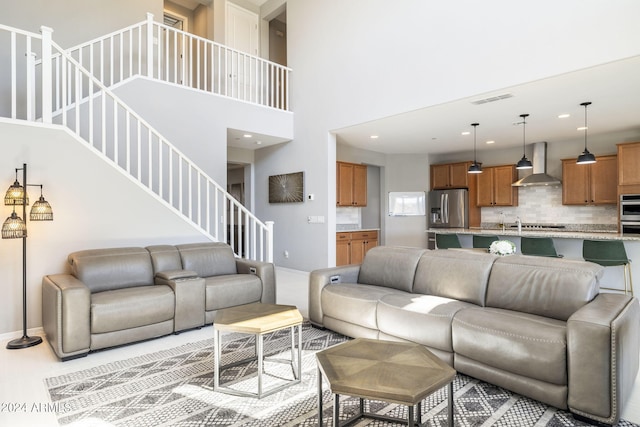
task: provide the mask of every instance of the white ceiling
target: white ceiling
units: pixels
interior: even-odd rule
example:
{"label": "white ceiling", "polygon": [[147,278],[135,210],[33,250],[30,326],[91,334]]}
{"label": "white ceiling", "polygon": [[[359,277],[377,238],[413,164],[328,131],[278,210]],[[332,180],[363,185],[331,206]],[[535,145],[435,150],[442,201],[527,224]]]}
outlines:
{"label": "white ceiling", "polygon": [[[640,56],[528,83],[438,105],[336,130],[338,142],[358,148],[384,153],[440,153],[473,150],[473,129],[471,123],[477,122],[477,140],[478,150],[495,149],[522,145],[523,140],[520,114],[528,114],[526,129],[526,143],[545,141],[550,143],[584,137],[584,132],[576,129],[584,124],[584,107],[579,105],[583,102],[593,102],[588,108],[588,135],[601,134],[631,129],[640,130]],[[475,106],[473,101],[510,93],[512,97]],[[570,114],[570,118],[558,119],[559,114]],[[486,140],[494,140],[495,144],[485,145]],[[463,136],[462,131],[470,131],[471,135]],[[378,139],[371,139],[371,135],[378,135]]]}

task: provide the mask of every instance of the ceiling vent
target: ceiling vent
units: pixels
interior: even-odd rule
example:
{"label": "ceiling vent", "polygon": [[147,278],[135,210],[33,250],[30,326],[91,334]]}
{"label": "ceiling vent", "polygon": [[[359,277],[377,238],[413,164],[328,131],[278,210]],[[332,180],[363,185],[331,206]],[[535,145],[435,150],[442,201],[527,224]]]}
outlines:
{"label": "ceiling vent", "polygon": [[471,104],[478,105],[480,105],[488,103],[502,100],[510,98],[514,96],[514,95],[510,93],[506,93],[504,94],[503,94],[492,96],[485,98],[472,101],[471,100]]}

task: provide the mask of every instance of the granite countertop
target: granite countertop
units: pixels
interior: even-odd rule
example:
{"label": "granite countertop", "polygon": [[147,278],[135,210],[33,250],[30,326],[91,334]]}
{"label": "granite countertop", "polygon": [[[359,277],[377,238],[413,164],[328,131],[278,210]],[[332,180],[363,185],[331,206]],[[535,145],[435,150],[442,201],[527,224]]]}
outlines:
{"label": "granite countertop", "polygon": [[554,230],[523,230],[519,235],[517,230],[509,227],[503,231],[501,228],[471,228],[467,229],[457,228],[430,228],[425,231],[429,232],[433,232],[445,234],[482,234],[504,236],[511,236],[550,237],[555,238],[578,239],[609,240],[640,241],[640,235],[622,235],[616,231],[604,230],[587,230],[583,231],[556,229]]}

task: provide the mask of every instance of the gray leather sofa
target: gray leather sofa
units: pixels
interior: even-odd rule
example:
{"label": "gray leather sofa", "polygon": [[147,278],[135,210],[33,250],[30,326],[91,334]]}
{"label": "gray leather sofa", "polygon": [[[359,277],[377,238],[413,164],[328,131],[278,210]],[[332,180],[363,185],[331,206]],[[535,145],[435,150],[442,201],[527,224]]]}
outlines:
{"label": "gray leather sofa", "polygon": [[362,264],[316,270],[311,273],[309,287],[309,314],[311,323],[349,336],[414,342],[424,345],[461,373],[486,381],[594,421],[613,424],[619,420],[621,409],[629,395],[638,372],[639,358],[640,308],[637,299],[627,295],[598,292],[603,267],[583,261],[517,255],[501,257],[469,251],[388,247],[380,246],[368,251]]}
{"label": "gray leather sofa", "polygon": [[222,308],[256,302],[275,303],[275,273],[273,264],[236,258],[231,248],[223,243],[210,242],[171,246],[167,245],[86,250],[68,255],[69,273],[44,276],[42,284],[42,310],[43,326],[47,339],[57,356],[63,360],[84,356],[91,351],[121,345],[200,327],[212,323],[215,311]]}

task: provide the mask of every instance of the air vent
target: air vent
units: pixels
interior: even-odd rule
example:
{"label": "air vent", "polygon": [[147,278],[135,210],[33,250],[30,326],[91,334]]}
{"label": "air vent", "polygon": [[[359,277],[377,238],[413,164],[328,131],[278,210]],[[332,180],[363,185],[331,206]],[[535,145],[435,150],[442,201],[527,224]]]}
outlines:
{"label": "air vent", "polygon": [[480,99],[470,102],[475,105],[480,105],[501,100],[506,99],[513,97],[513,94],[509,93],[504,93],[506,94],[502,94],[489,97],[482,99]]}

